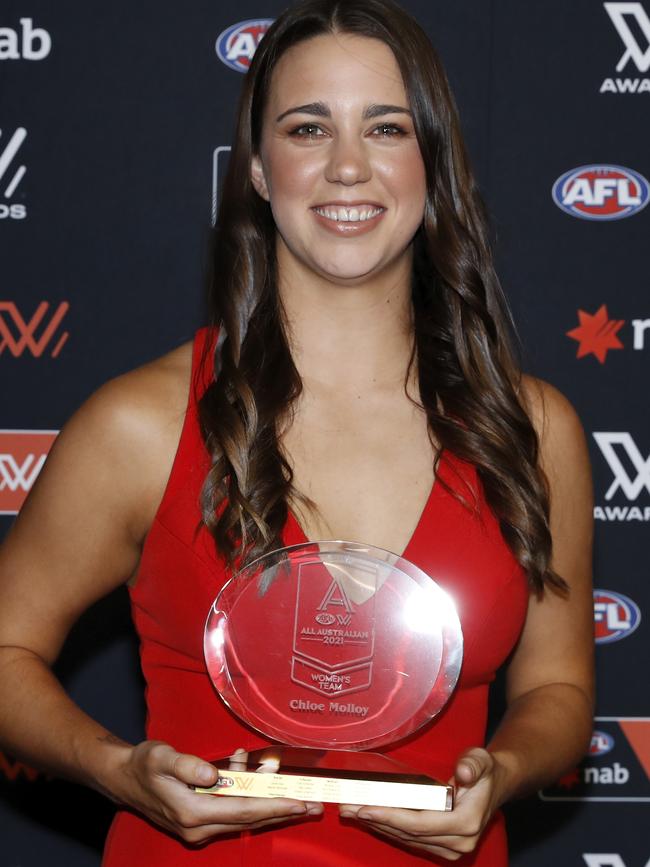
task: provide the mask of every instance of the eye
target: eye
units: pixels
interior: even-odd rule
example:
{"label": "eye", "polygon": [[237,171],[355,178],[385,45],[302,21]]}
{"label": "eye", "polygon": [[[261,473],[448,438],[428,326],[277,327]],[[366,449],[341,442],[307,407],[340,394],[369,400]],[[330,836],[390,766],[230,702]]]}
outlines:
{"label": "eye", "polygon": [[400,137],[406,134],[406,130],[402,127],[396,124],[386,123],[382,123],[373,130],[373,134],[378,134],[387,138],[394,137]]}
{"label": "eye", "polygon": [[289,135],[298,138],[302,138],[311,139],[317,137],[323,136],[324,134],[323,130],[315,124],[307,123],[290,130]]}

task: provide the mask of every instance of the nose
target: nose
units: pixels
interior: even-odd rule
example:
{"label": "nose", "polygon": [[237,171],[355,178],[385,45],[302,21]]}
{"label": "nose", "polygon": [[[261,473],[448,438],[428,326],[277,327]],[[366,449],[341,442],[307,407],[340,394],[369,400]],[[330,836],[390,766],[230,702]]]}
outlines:
{"label": "nose", "polygon": [[368,181],[372,174],[370,162],[363,142],[354,136],[339,136],[331,145],[328,163],[326,169],[326,179],[331,182],[351,185]]}

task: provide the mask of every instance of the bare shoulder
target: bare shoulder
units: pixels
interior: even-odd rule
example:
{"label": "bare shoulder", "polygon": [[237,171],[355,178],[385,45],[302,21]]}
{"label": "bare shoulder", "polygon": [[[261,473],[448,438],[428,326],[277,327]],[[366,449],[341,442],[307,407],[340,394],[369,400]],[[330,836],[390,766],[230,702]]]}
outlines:
{"label": "bare shoulder", "polygon": [[107,428],[107,434],[118,432],[128,437],[137,437],[173,424],[176,419],[183,414],[187,404],[191,367],[192,343],[186,343],[166,354],[142,366],[112,379],[98,389],[79,410],[75,419],[90,423],[99,423],[102,428]]}
{"label": "bare shoulder", "polygon": [[5,644],[30,648],[48,662],[54,661],[70,625],[88,605],[136,575],[143,542],[164,491],[178,443],[188,397],[191,372],[191,347],[187,345],[107,383],[90,397],[63,428],[0,551],[0,635]]}
{"label": "bare shoulder", "polygon": [[98,492],[108,508],[113,500],[121,518],[126,521],[135,538],[141,540],[146,533],[162,496],[179,440],[188,399],[191,371],[192,343],[187,343],[157,359],[111,380],[99,388],[77,411],[66,424],[57,439],[33,492],[35,504],[44,499],[46,503],[58,500],[60,489],[65,488],[80,501],[95,501]]}
{"label": "bare shoulder", "polygon": [[523,376],[521,381],[520,396],[539,438],[542,457],[560,450],[585,448],[585,436],[581,421],[573,405],[564,394],[551,384],[533,376]]}
{"label": "bare shoulder", "polygon": [[587,445],[583,427],[575,408],[563,393],[551,384],[535,377],[523,375],[520,388],[520,397],[538,435],[540,444],[540,460],[547,472],[566,466],[588,466]]}

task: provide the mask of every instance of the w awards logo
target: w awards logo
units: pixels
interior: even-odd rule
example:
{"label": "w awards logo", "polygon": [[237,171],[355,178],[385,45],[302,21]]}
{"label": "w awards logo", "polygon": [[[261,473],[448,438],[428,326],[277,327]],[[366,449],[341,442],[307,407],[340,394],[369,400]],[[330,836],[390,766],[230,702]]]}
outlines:
{"label": "w awards logo", "polygon": [[37,359],[47,353],[54,359],[59,355],[69,336],[69,331],[59,329],[69,309],[69,303],[65,301],[50,309],[50,303],[41,301],[32,315],[27,318],[13,301],[0,301],[0,356],[6,352],[17,358],[25,354],[30,354]]}
{"label": "w awards logo", "polygon": [[611,473],[611,479],[604,495],[604,502],[595,505],[594,516],[596,520],[611,521],[650,521],[650,506],[647,501],[650,494],[650,455],[645,456],[629,432],[594,432],[593,436]]}
{"label": "w awards logo", "polygon": [[543,801],[603,801],[650,802],[650,717],[595,717],[597,727],[593,734],[589,753],[579,767],[564,776],[553,786],[538,793]]}
{"label": "w awards logo", "polygon": [[26,173],[26,167],[21,160],[21,150],[27,136],[27,129],[20,127],[11,132],[0,128],[0,220],[9,219],[17,220],[24,219],[27,215],[27,208],[22,202],[16,201],[20,186]]}
{"label": "w awards logo", "polygon": [[[643,93],[650,94],[650,78],[634,75],[634,72],[644,74],[650,70],[650,18],[641,2],[607,2],[603,5],[625,49],[616,65],[616,73],[626,73],[628,77],[611,77],[604,80],[600,88],[600,93]],[[631,70],[633,77],[628,76]]]}
{"label": "w awards logo", "polygon": [[33,485],[45,462],[48,453],[59,431],[0,430],[0,514],[9,515],[17,514]]}

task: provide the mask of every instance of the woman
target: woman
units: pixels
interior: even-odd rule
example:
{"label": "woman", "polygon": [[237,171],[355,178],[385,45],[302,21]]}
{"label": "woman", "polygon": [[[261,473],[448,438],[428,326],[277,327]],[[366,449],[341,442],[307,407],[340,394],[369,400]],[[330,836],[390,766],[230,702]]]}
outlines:
{"label": "woman", "polygon": [[[484,219],[443,71],[421,29],[389,0],[308,0],[283,13],[261,42],[244,85],[236,136],[217,227],[212,292],[213,324],[188,345],[101,388],[67,424],[3,549],[0,606],[2,742],[11,753],[100,790],[123,807],[110,834],[104,864],[412,864],[462,859],[462,863],[498,867],[508,861],[499,806],[509,798],[551,782],[580,758],[591,733],[590,480],[584,438],[574,411],[555,389],[519,374],[507,342],[508,320],[491,261]],[[443,574],[459,605],[467,650],[458,690],[441,717],[389,752],[422,769],[441,768],[456,784],[456,805],[451,814],[342,805],[339,810],[282,799],[220,799],[194,792],[188,786],[214,784],[216,772],[204,759],[265,743],[226,711],[210,688],[201,653],[202,626],[209,603],[233,570],[263,552],[307,538],[355,539],[403,554],[432,574]],[[148,740],[135,746],[120,742],[71,703],[49,670],[73,621],[90,603],[128,579],[148,687]],[[507,657],[508,711],[490,744],[484,747],[488,683]]]}

